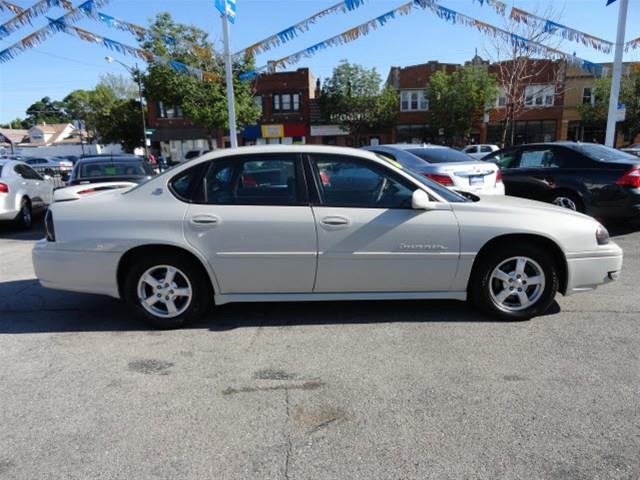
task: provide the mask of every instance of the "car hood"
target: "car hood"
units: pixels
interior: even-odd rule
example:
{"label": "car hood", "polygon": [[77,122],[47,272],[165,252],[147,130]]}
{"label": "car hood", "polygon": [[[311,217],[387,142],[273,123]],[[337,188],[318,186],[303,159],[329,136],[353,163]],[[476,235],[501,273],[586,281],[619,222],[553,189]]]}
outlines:
{"label": "car hood", "polygon": [[484,195],[478,194],[478,202],[451,203],[454,211],[458,209],[465,209],[472,204],[477,211],[485,211],[489,212],[509,214],[519,213],[526,217],[530,215],[544,215],[558,217],[563,217],[580,218],[598,223],[593,218],[581,213],[547,203],[516,197],[508,196]]}

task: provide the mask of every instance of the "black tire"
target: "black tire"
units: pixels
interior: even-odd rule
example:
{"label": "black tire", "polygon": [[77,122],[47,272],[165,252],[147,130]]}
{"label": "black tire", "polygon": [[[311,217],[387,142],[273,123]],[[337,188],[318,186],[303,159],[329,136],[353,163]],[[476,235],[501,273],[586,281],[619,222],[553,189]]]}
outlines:
{"label": "black tire", "polygon": [[561,191],[553,194],[550,200],[550,203],[569,209],[582,213],[586,212],[585,211],[584,203],[578,194],[568,191]]}
{"label": "black tire", "polygon": [[[166,254],[154,254],[138,258],[131,266],[126,274],[123,289],[123,295],[124,299],[146,323],[156,328],[165,329],[173,329],[182,327],[204,316],[213,303],[213,294],[208,276],[201,266],[188,256],[171,252]],[[186,307],[177,303],[182,300],[177,296],[175,305],[185,309],[179,315],[168,318],[159,314],[154,314],[142,305],[138,292],[140,279],[149,270],[162,266],[169,266],[179,270],[176,274],[176,282],[179,282],[181,273],[187,279],[188,283],[177,284],[175,289],[187,287],[190,283],[191,297]],[[156,310],[166,310],[162,299],[156,305],[148,308]],[[144,284],[145,292],[155,292],[151,286]],[[169,293],[165,290],[162,294]],[[160,312],[168,314],[170,312]]]}
{"label": "black tire", "polygon": [[[558,269],[553,257],[546,249],[537,245],[506,245],[502,244],[488,252],[478,259],[478,263],[474,268],[469,287],[469,297],[472,303],[493,319],[512,321],[516,320],[526,320],[545,313],[553,302],[560,284]],[[538,266],[544,275],[544,285],[535,286],[518,283],[523,280],[514,277],[509,280],[515,283],[505,283],[492,277],[494,270],[503,264],[509,269],[513,262],[518,262],[513,257],[526,257],[534,262],[526,264],[529,272],[534,272]],[[514,296],[519,298],[518,287],[528,296],[536,299],[529,307],[518,310]],[[511,308],[499,305],[497,298],[500,289],[506,290],[513,291],[505,300],[515,304]],[[517,304],[522,305],[518,299]]]}
{"label": "black tire", "polygon": [[19,212],[15,220],[18,227],[23,230],[28,230],[32,227],[33,219],[33,214],[31,204],[28,198],[24,197],[21,202],[21,207]]}

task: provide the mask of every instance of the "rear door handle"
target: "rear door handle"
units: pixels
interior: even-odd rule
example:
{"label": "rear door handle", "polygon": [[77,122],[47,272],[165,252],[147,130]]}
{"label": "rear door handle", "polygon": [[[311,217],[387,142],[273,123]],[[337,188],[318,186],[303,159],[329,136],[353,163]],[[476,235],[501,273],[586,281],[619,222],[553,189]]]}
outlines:
{"label": "rear door handle", "polygon": [[321,223],[325,226],[331,228],[337,228],[349,226],[352,222],[346,217],[335,215],[331,215],[325,217],[321,219]]}
{"label": "rear door handle", "polygon": [[200,226],[215,226],[221,223],[219,218],[215,216],[209,215],[196,215],[190,219],[190,223]]}

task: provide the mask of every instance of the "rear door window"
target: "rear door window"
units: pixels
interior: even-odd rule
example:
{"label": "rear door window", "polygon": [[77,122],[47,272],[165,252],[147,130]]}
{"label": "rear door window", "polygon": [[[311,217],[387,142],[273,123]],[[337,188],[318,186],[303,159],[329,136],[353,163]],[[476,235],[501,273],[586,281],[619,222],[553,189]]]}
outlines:
{"label": "rear door window", "polygon": [[519,164],[519,168],[543,169],[550,168],[555,168],[559,167],[561,162],[559,155],[556,154],[555,149],[548,147],[543,148],[527,148],[522,150]]}
{"label": "rear door window", "polygon": [[487,158],[485,158],[482,160],[495,163],[502,169],[506,169],[515,168],[517,165],[517,150],[507,150],[505,151],[499,152]]}

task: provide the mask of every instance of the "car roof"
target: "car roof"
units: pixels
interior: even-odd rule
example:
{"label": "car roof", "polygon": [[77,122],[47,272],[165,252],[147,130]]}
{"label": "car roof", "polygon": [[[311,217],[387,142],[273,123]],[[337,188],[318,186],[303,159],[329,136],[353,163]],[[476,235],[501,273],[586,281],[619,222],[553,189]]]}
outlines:
{"label": "car roof", "polygon": [[418,144],[400,143],[398,144],[384,144],[376,146],[372,146],[364,147],[362,148],[369,149],[375,149],[376,147],[380,147],[391,148],[400,150],[421,149],[450,149],[450,147],[445,146],[441,145],[427,144]]}
{"label": "car roof", "polygon": [[132,156],[99,156],[95,157],[85,157],[78,160],[76,164],[94,163],[112,162],[136,162],[143,161],[142,157]]}

